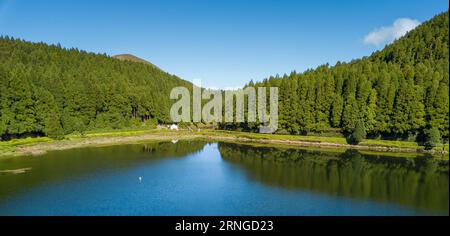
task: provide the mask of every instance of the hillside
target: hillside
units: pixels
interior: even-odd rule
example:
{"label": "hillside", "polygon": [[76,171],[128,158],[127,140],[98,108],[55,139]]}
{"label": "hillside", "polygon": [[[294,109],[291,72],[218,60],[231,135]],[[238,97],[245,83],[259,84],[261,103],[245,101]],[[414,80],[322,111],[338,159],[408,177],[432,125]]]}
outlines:
{"label": "hillside", "polygon": [[437,62],[442,60],[447,61],[449,60],[448,46],[449,40],[449,21],[448,12],[436,16],[431,20],[419,25],[417,28],[398,40],[391,44],[386,46],[383,50],[375,52],[370,59],[374,61],[393,62],[391,63],[416,65],[420,63],[433,62]]}
{"label": "hillside", "polygon": [[169,98],[170,90],[176,86],[191,86],[191,84],[165,72],[152,65],[118,60],[104,55],[90,53],[76,49],[66,49],[58,46],[41,43],[33,43],[7,37],[0,37],[0,138],[5,139],[27,136],[46,135],[53,137],[60,137],[64,134],[92,130],[131,127],[154,127],[157,122],[170,122],[169,113],[172,102]]}
{"label": "hillside", "polygon": [[[346,135],[351,134],[355,129],[358,122],[362,123],[368,137],[423,141],[426,132],[438,130],[439,136],[448,139],[449,135],[449,30],[449,14],[445,12],[424,23],[401,38],[370,56],[347,63],[338,63],[334,66],[324,65],[312,70],[301,73],[293,72],[289,75],[270,77],[261,82],[256,83],[256,86],[274,86],[279,87],[279,133],[302,134],[332,132],[340,132]],[[223,124],[221,128],[252,131],[256,131],[256,124],[237,124]],[[255,85],[252,81],[248,85]]]}
{"label": "hillside", "polygon": [[129,61],[134,62],[146,64],[159,69],[158,67],[151,63],[145,60],[130,54],[118,54],[120,55],[111,56],[114,58],[125,61]]}

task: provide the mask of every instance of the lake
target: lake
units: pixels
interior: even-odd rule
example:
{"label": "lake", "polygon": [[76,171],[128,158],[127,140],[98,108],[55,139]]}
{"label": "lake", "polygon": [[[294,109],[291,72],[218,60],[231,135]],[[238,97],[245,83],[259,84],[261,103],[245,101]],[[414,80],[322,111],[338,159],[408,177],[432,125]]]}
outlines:
{"label": "lake", "polygon": [[218,142],[188,141],[175,141],[76,149],[50,152],[40,156],[0,158],[0,215],[155,215],[159,216],[178,215],[308,215],[449,215],[449,176],[448,161],[419,155],[417,157],[388,156],[377,154],[363,154],[355,150],[339,151],[325,151]]}

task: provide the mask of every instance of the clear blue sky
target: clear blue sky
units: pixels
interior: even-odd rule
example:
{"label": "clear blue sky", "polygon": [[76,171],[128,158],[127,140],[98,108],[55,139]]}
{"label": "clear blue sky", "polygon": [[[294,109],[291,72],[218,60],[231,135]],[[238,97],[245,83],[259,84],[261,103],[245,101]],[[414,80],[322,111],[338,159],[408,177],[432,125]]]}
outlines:
{"label": "clear blue sky", "polygon": [[448,0],[386,0],[368,1],[362,0],[316,1],[299,1],[263,0],[245,1],[228,0],[224,1],[170,0],[149,1],[79,0],[75,1],[49,0],[0,0],[0,34],[21,38],[31,41],[41,41],[54,44],[59,43],[65,47],[76,47],[84,50],[112,55],[124,53],[130,53],[150,61],[165,70],[187,80],[202,79],[204,86],[213,87],[240,86],[252,79],[260,80],[271,75],[288,73],[293,70],[300,72],[325,63],[335,64],[338,60],[346,61],[368,55],[384,45],[364,44],[364,37],[372,31],[381,27],[392,25],[397,18],[408,18],[422,22],[441,12],[448,10]]}

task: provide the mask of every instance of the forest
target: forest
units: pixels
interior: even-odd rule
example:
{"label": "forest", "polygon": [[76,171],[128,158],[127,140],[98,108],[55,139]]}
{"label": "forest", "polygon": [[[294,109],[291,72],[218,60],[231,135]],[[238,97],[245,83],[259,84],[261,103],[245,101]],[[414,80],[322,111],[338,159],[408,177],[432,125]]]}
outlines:
{"label": "forest", "polygon": [[172,102],[168,96],[172,88],[178,86],[191,87],[190,83],[150,65],[121,60],[102,55],[87,52],[76,49],[65,49],[58,45],[47,45],[43,43],[32,43],[4,36],[0,40],[0,136],[5,139],[29,136],[40,136],[44,135],[55,138],[60,138],[64,135],[76,132],[82,133],[87,130],[110,129],[118,129],[126,127],[143,127],[154,128],[158,122],[165,123],[170,121],[170,109]]}
{"label": "forest", "polygon": [[[423,142],[449,139],[449,82],[448,11],[422,24],[401,38],[370,56],[348,62],[338,62],[334,67],[327,64],[300,73],[294,72],[282,76],[276,75],[259,82],[250,81],[246,86],[279,87],[279,133],[300,134],[320,134],[355,135],[354,139],[369,138],[396,139]],[[3,35],[0,39],[0,136],[2,140],[31,136],[48,136],[56,139],[75,132],[82,133],[88,130],[117,129],[128,127],[153,128],[159,123],[170,123],[170,108],[173,101],[168,97],[172,88],[182,86],[192,88],[192,84],[151,65],[116,59],[104,54],[89,53],[75,48],[69,49],[43,43],[33,43]],[[243,123],[223,123],[218,126],[223,129],[257,132],[257,124]]]}
{"label": "forest", "polygon": [[[439,15],[424,23],[380,51],[375,52],[371,56],[345,63],[338,62],[335,66],[323,65],[313,70],[308,70],[302,73],[293,72],[288,75],[270,77],[261,82],[250,82],[245,86],[279,87],[279,133],[299,134],[318,133],[334,133],[346,135],[350,135],[359,128],[363,136],[374,138],[394,139],[424,142],[430,139],[439,140],[443,139],[448,140],[449,134],[449,23],[448,12]],[[256,130],[256,124],[235,124],[222,124],[224,129]]]}

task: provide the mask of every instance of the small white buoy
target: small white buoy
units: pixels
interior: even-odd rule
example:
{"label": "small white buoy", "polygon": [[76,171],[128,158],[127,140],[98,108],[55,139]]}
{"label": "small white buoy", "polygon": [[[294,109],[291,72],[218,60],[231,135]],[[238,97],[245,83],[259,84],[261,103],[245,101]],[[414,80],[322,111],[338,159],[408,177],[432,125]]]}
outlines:
{"label": "small white buoy", "polygon": [[139,177],[139,182],[142,182],[142,177]]}

